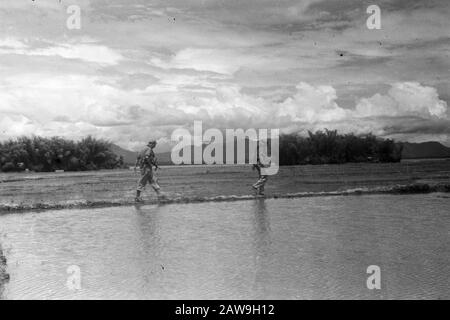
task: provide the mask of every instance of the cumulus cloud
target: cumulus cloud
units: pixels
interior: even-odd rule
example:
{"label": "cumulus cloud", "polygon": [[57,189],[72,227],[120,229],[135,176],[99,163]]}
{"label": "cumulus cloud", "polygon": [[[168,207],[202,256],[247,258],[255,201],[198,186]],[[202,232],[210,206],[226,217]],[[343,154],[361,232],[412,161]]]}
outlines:
{"label": "cumulus cloud", "polygon": [[68,44],[59,46],[29,51],[28,54],[32,55],[55,56],[59,56],[68,59],[78,59],[83,60],[89,62],[93,62],[101,64],[116,64],[124,58],[120,54],[109,48],[105,46],[100,45],[88,44],[78,44],[76,45]]}
{"label": "cumulus cloud", "polygon": [[297,91],[293,97],[289,97],[285,101],[278,105],[279,109],[276,114],[281,117],[289,117],[291,122],[301,122],[312,123],[323,122],[340,121],[349,115],[349,111],[342,108],[336,103],[337,95],[336,90],[331,86],[324,86],[324,85],[315,87],[307,83],[301,82],[296,87]]}
{"label": "cumulus cloud", "polygon": [[[414,7],[403,1],[382,0],[382,30],[367,30],[365,22],[367,16],[364,6],[352,0],[271,1],[267,0],[237,1],[168,0],[164,4],[141,1],[114,0],[107,7],[96,1],[9,1],[0,3],[0,18],[4,26],[0,32],[0,139],[24,134],[61,135],[76,138],[90,134],[109,139],[125,147],[134,148],[148,140],[149,136],[166,141],[172,130],[180,126],[188,127],[196,120],[203,120],[205,127],[221,128],[278,127],[287,132],[313,130],[326,128],[359,133],[372,132],[379,135],[411,140],[448,136],[449,119],[448,102],[450,83],[449,77],[448,0],[416,1]],[[75,2],[82,7],[82,31],[70,31],[65,28],[66,6]]]}
{"label": "cumulus cloud", "polygon": [[446,118],[448,115],[447,103],[440,99],[436,89],[428,86],[423,86],[419,83],[415,82],[406,82],[402,83],[394,83],[386,95],[376,94],[369,98],[365,98],[360,101],[356,107],[356,114],[360,117],[387,116],[418,116],[428,118]]}
{"label": "cumulus cloud", "polygon": [[30,119],[22,115],[12,114],[3,114],[0,120],[0,137],[18,136],[34,134],[37,128]]}
{"label": "cumulus cloud", "polygon": [[0,48],[22,49],[26,48],[27,46],[26,44],[19,40],[15,38],[10,37],[6,37],[2,39],[0,39]]}
{"label": "cumulus cloud", "polygon": [[31,48],[22,42],[12,38],[6,38],[1,40],[0,41],[0,54],[11,54],[37,56],[49,56],[47,57],[58,56],[67,59],[78,59],[87,62],[97,63],[103,65],[115,65],[124,57],[119,53],[103,45],[91,44],[63,44],[42,48]]}
{"label": "cumulus cloud", "polygon": [[[279,102],[245,93],[239,85],[220,85],[193,99],[188,99],[188,94],[177,86],[162,86],[151,81],[145,89],[128,89],[103,82],[100,78],[75,75],[63,77],[26,76],[16,77],[2,83],[9,89],[0,94],[0,112],[2,116],[0,138],[31,134],[41,134],[47,136],[60,135],[76,138],[89,134],[109,139],[129,148],[133,148],[152,137],[167,143],[172,131],[179,126],[190,127],[196,119],[204,122],[204,127],[231,128],[270,128],[277,127],[287,132],[323,129],[338,129],[343,132],[372,133],[390,136],[401,133],[406,135],[405,126],[420,128],[420,117],[428,119],[427,128],[442,128],[448,111],[446,103],[439,99],[435,89],[415,83],[395,83],[386,95],[378,94],[361,100],[354,109],[344,108],[338,105],[338,92],[330,85],[314,85],[303,82],[297,84],[294,94]],[[395,117],[401,118],[402,126],[396,125]],[[441,120],[439,127],[432,119]]]}

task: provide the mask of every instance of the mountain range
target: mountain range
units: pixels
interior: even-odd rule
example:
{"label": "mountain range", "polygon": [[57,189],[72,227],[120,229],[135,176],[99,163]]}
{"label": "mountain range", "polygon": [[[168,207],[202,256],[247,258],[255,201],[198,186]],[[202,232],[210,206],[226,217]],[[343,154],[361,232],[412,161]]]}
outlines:
{"label": "mountain range", "polygon": [[409,143],[405,142],[403,145],[402,155],[402,159],[413,159],[434,158],[450,158],[450,148],[447,147],[438,142]]}
{"label": "mountain range", "polygon": [[[117,145],[113,144],[111,146],[111,151],[115,153],[116,155],[121,156],[123,157],[124,161],[124,163],[129,165],[133,165],[135,164],[138,153],[139,152],[134,152],[123,148]],[[172,164],[171,157],[171,153],[169,152],[165,152],[163,153],[156,153],[157,159],[158,159],[158,163],[162,165],[167,165]]]}
{"label": "mountain range", "polygon": [[[438,142],[430,142],[416,143],[402,142],[403,148],[402,155],[402,159],[415,159],[438,158],[450,158],[450,148],[447,147]],[[137,155],[137,153],[123,148],[117,145],[113,144],[111,150],[118,155],[123,157],[125,163],[131,165],[135,163]],[[168,165],[172,164],[171,157],[171,152],[165,152],[161,153],[156,154],[159,164],[164,165]]]}

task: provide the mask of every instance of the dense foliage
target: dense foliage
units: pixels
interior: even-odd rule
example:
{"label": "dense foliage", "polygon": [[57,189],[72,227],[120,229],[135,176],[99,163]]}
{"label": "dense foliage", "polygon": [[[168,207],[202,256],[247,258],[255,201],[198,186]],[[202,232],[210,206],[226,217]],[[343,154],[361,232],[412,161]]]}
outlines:
{"label": "dense foliage", "polygon": [[362,136],[357,136],[353,134],[339,135],[337,131],[325,130],[326,131],[309,132],[309,137],[304,137],[294,134],[280,136],[280,165],[286,165],[309,164],[316,164],[356,162],[397,162],[401,160],[402,146],[389,139],[382,139],[370,134]]}
{"label": "dense foliage", "polygon": [[108,141],[100,140],[89,136],[78,142],[61,138],[23,137],[0,143],[0,171],[6,172],[11,171],[21,171],[27,169],[33,171],[53,171],[57,170],[74,171],[78,171],[104,169],[111,169],[123,166],[123,159],[115,154],[111,151],[111,145]]}
{"label": "dense foliage", "polygon": [[[38,172],[59,170],[72,171],[78,171],[119,168],[124,166],[123,157],[118,155],[111,151],[111,143],[89,136],[78,142],[61,138],[23,137],[0,143],[0,172],[29,170]],[[309,132],[309,136],[305,137],[296,134],[284,135],[280,136],[280,165],[317,164],[336,164],[350,162],[397,162],[401,160],[402,145],[388,139],[382,139],[370,134],[362,136],[357,136],[353,134],[340,135],[335,131],[327,130],[323,131]]]}

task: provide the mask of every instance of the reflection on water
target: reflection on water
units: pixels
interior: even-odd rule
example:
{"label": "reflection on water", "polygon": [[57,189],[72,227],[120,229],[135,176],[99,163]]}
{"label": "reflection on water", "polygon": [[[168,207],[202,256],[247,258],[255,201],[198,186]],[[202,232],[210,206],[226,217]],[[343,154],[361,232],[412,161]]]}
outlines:
{"label": "reflection on water", "polygon": [[3,250],[1,244],[0,245],[0,300],[3,299],[3,295],[4,287],[5,283],[8,282],[9,278],[9,276],[6,269],[7,265],[7,260],[3,252]]}
{"label": "reflection on water", "polygon": [[[424,195],[333,197],[244,201],[229,203],[209,203],[142,206],[88,210],[68,210],[0,216],[0,231],[4,252],[7,257],[10,280],[4,287],[4,297],[11,299],[37,298],[42,299],[70,298],[145,299],[240,299],[361,298],[365,299],[416,298],[450,298],[449,282],[450,256],[446,247],[449,240],[449,222],[450,202],[437,194]],[[382,289],[373,291],[366,288],[367,267],[374,264],[380,266],[382,273]],[[71,276],[67,271],[73,264],[81,270],[81,290],[71,291],[67,284]]]}
{"label": "reflection on water", "polygon": [[254,229],[252,237],[254,240],[254,252],[256,253],[254,256],[254,265],[255,267],[254,272],[253,291],[256,297],[263,299],[268,295],[268,291],[265,286],[265,280],[268,279],[265,266],[270,263],[270,252],[271,246],[270,223],[269,216],[264,199],[257,199],[253,205],[252,225],[254,226]]}

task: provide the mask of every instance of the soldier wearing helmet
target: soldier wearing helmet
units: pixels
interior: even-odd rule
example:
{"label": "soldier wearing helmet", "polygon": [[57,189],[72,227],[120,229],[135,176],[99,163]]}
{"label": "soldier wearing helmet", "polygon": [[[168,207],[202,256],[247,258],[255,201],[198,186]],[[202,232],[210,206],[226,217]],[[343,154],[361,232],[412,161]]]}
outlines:
{"label": "soldier wearing helmet", "polygon": [[156,146],[157,142],[155,140],[151,140],[147,145],[145,149],[140,152],[137,158],[134,170],[136,171],[139,166],[141,176],[138,183],[135,201],[138,202],[142,202],[141,194],[147,184],[150,184],[159,197],[161,196],[160,187],[157,182],[155,175],[154,177],[153,167],[155,168],[155,172],[159,168],[157,162],[155,154],[153,150]]}

